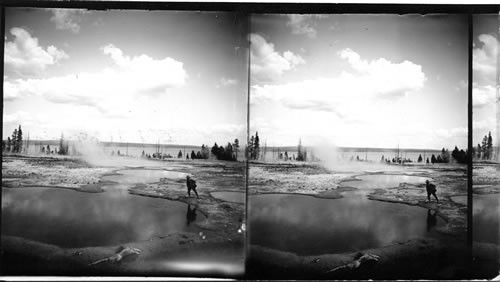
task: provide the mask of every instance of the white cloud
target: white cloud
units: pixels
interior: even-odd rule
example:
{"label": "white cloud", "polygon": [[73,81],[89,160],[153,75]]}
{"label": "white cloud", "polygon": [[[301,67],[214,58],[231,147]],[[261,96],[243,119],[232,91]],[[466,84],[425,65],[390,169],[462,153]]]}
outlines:
{"label": "white cloud", "polygon": [[47,66],[53,65],[60,61],[69,57],[64,51],[60,50],[54,46],[49,46],[45,49],[38,44],[38,38],[30,36],[29,32],[22,28],[14,27],[9,32],[15,37],[13,41],[7,41],[5,44],[5,64],[10,70],[23,75],[31,75],[39,73],[45,70]]}
{"label": "white cloud", "polygon": [[425,75],[422,70],[422,66],[413,63],[409,61],[405,61],[401,63],[393,63],[383,58],[380,58],[372,61],[362,60],[359,54],[348,48],[339,52],[340,58],[347,59],[353,69],[357,71],[375,87],[379,93],[391,94],[392,93],[400,94],[414,89],[418,89],[422,87],[426,79]]}
{"label": "white cloud", "polygon": [[483,86],[476,84],[474,84],[473,91],[473,106],[476,107],[482,107],[487,105],[491,105],[495,103],[496,90],[495,87],[489,85]]}
{"label": "white cloud", "polygon": [[81,15],[87,12],[83,10],[61,9],[52,9],[53,16],[49,19],[56,24],[56,29],[61,30],[69,30],[77,34],[80,30],[80,26],[79,24],[81,20]]}
{"label": "white cloud", "polygon": [[293,15],[288,15],[288,19],[287,26],[291,26],[293,34],[304,34],[311,38],[315,38],[317,34],[316,25],[316,20],[327,16],[322,15],[305,15],[291,14]]}
{"label": "white cloud", "polygon": [[134,57],[125,56],[120,49],[110,44],[102,48],[103,52],[111,58],[115,64],[112,68],[108,68],[96,73],[81,73],[43,79],[21,79],[5,82],[5,96],[13,98],[31,95],[39,96],[53,103],[92,107],[110,116],[122,115],[128,112],[138,98],[146,95],[150,96],[165,93],[167,88],[179,87],[183,85],[187,76],[182,63],[167,57],[163,59],[156,60],[146,55],[142,55]]}
{"label": "white cloud", "polygon": [[217,88],[236,85],[240,82],[236,79],[234,79],[222,77],[216,85]]}
{"label": "white cloud", "polygon": [[282,55],[274,49],[274,44],[267,42],[261,35],[255,34],[250,34],[251,44],[251,72],[252,80],[257,81],[270,81],[282,75],[285,71],[289,71],[298,65],[306,63],[304,59],[290,51],[285,51]]}
{"label": "white cloud", "polygon": [[3,119],[4,123],[16,123],[19,121],[30,121],[34,119],[32,117],[28,112],[24,111],[17,111],[17,112],[10,114],[4,114],[4,115]]}
{"label": "white cloud", "polygon": [[468,133],[468,132],[467,128],[463,127],[455,127],[457,128],[447,129],[443,129],[443,128],[435,130],[436,135],[441,138],[453,138],[457,137],[462,138],[467,137]]}
{"label": "white cloud", "polygon": [[496,84],[496,76],[497,54],[498,43],[497,39],[493,36],[488,34],[482,34],[478,36],[478,40],[483,43],[481,47],[475,47],[473,50],[473,60],[474,82],[481,84],[487,84],[492,85]]}
{"label": "white cloud", "polygon": [[484,132],[490,131],[496,127],[497,122],[495,118],[493,117],[489,117],[491,118],[480,120],[482,121],[473,121],[473,129],[474,133],[478,133],[482,134]]}
{"label": "white cloud", "polygon": [[426,81],[426,77],[420,65],[407,61],[395,63],[383,58],[367,61],[352,50],[346,50],[337,54],[349,63],[349,67],[338,75],[279,84],[253,84],[251,90],[251,111],[254,116],[263,116],[264,121],[252,118],[251,126],[266,136],[273,137],[268,141],[280,144],[295,144],[299,137],[310,143],[319,138],[325,138],[343,146],[362,146],[367,143],[382,147],[400,143],[406,146],[433,146],[432,138],[420,138],[416,132],[426,132],[422,136],[432,136],[428,129],[431,118],[427,115],[422,116],[422,110],[410,103],[423,99],[412,94],[422,89]]}
{"label": "white cloud", "polygon": [[384,97],[391,98],[403,96],[408,93],[422,88],[426,79],[421,67],[411,62],[393,63],[383,58],[370,62],[361,59],[359,55],[349,49],[338,53],[342,58],[347,59],[355,71],[354,73],[344,72],[337,77],[321,78],[277,85],[253,85],[252,90],[252,103],[257,104],[270,100],[277,102],[289,108],[306,110],[335,112],[339,116],[347,116],[356,114],[363,104],[370,106],[379,99]]}

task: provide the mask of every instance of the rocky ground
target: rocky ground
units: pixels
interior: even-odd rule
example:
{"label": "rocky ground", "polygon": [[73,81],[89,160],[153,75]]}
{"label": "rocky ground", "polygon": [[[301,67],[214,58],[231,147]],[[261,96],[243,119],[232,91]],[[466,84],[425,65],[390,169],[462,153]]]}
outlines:
{"label": "rocky ground", "polygon": [[[244,192],[245,171],[244,163],[197,160],[193,161],[186,160],[148,161],[120,159],[98,163],[75,157],[47,157],[13,156],[2,157],[2,189],[21,189],[25,187],[47,187],[76,190],[82,192],[103,192],[106,187],[117,183],[102,180],[104,176],[116,174],[120,169],[128,168],[137,169],[141,168],[171,170],[190,174],[197,182],[199,198],[188,197],[184,179],[173,181],[163,179],[153,183],[131,185],[129,192],[137,195],[181,201],[193,205],[208,218],[203,221],[193,223],[203,230],[203,235],[186,232],[170,234],[143,242],[133,242],[117,246],[67,249],[10,236],[2,236],[2,273],[12,275],[26,274],[47,275],[129,275],[157,274],[162,275],[208,275],[236,277],[243,274],[244,260],[244,232],[241,228],[244,221],[244,204],[228,202],[212,197],[210,192],[219,191],[235,191]],[[173,264],[172,260],[186,259],[186,254],[218,263],[218,253],[224,264],[228,264],[231,269],[225,272],[220,270],[220,266],[201,267],[199,273],[193,273],[192,268],[183,268]],[[116,255],[120,250],[128,247],[141,250],[137,254],[133,253],[125,259],[119,261],[105,260],[97,264],[92,263]]]}

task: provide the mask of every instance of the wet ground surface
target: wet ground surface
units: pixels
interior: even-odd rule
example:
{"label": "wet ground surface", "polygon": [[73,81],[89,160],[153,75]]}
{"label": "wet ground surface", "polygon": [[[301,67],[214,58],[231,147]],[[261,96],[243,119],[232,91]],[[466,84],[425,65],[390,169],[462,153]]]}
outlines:
{"label": "wet ground surface", "polygon": [[239,203],[245,203],[246,197],[246,193],[242,192],[222,191],[218,191],[220,192],[213,192],[211,193],[212,197],[223,200],[224,201]]}
{"label": "wet ground surface", "polygon": [[[188,275],[193,274],[209,276],[213,274],[235,277],[242,275],[244,262],[244,233],[241,229],[244,206],[240,203],[229,202],[212,197],[210,193],[219,191],[244,191],[244,164],[235,162],[203,161],[153,161],[124,158],[105,159],[101,164],[91,163],[79,158],[11,156],[4,157],[2,164],[2,191],[8,197],[3,197],[2,213],[11,218],[21,218],[28,223],[35,218],[38,224],[54,227],[39,226],[40,234],[30,234],[12,220],[7,221],[10,232],[2,234],[2,260],[12,262],[3,266],[2,274],[74,274],[135,274]],[[190,175],[197,181],[199,198],[187,195],[185,175]],[[130,248],[132,258],[115,263],[105,257],[114,257],[125,248]],[[186,262],[188,257],[197,258],[197,263],[193,265],[170,263],[181,259]],[[32,261],[31,265],[21,264],[15,261]],[[55,261],[59,262],[61,267],[49,267]],[[217,253],[221,256],[208,256],[207,252]],[[68,234],[66,240],[63,234],[66,227]],[[226,265],[230,261],[231,268]]]}

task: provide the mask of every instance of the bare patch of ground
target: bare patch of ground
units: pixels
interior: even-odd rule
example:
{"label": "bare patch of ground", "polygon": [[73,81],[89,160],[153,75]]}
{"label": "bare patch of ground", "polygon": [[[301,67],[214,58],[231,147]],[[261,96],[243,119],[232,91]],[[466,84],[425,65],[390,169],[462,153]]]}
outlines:
{"label": "bare patch of ground", "polygon": [[25,187],[51,187],[71,189],[86,192],[102,192],[101,187],[110,183],[109,182],[99,181],[101,177],[111,172],[112,168],[95,167],[88,164],[82,159],[78,158],[46,157],[31,157],[3,156],[2,161],[2,187],[14,188]]}
{"label": "bare patch of ground", "polygon": [[298,194],[305,194],[319,197],[330,198],[338,198],[342,197],[340,193],[349,189],[339,188],[340,182],[352,177],[357,174],[352,172],[333,173],[327,170],[318,164],[304,163],[274,164],[251,163],[249,170],[249,179],[248,190],[249,194],[279,193]]}

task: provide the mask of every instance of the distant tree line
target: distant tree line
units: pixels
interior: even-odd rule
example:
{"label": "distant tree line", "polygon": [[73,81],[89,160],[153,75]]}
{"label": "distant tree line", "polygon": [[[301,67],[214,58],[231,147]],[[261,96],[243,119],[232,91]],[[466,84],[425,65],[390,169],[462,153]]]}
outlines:
{"label": "distant tree line", "polygon": [[2,152],[18,153],[22,152],[23,148],[23,132],[21,126],[20,124],[19,127],[13,130],[12,137],[8,137],[6,141],[2,139]]}
{"label": "distant tree line", "polygon": [[[211,148],[207,145],[202,144],[201,149],[196,152],[193,150],[185,155],[186,159],[205,159],[214,158],[218,160],[237,161],[239,149],[240,147],[238,138],[236,138],[233,143],[228,142],[226,146],[219,145],[215,142]],[[182,158],[184,153],[180,150],[177,156],[178,158]]]}
{"label": "distant tree line", "polygon": [[[425,161],[427,163],[449,163],[453,160],[455,162],[462,164],[466,164],[467,162],[467,150],[459,149],[456,145],[455,147],[451,154],[449,153],[448,149],[442,148],[441,152],[442,153],[438,155],[432,154],[430,161],[428,157]],[[420,154],[417,161],[419,163],[424,161],[421,154]]]}
{"label": "distant tree line", "polygon": [[237,161],[237,157],[239,150],[240,145],[239,144],[239,140],[236,138],[232,144],[229,141],[225,147],[221,146],[217,146],[217,143],[215,143],[211,150],[212,155],[215,156],[216,159],[221,160],[233,161]]}

